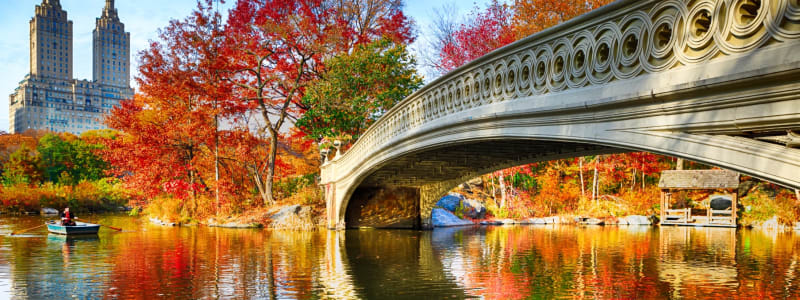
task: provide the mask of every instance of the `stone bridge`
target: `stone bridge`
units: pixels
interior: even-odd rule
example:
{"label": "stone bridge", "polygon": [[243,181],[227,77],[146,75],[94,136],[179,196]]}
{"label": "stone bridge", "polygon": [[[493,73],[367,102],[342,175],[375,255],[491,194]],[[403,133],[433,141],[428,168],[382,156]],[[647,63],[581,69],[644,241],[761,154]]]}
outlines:
{"label": "stone bridge", "polygon": [[485,173],[525,163],[596,154],[643,151],[684,158],[737,171],[789,187],[800,188],[800,98],[800,0],[621,0],[492,52],[431,82],[384,114],[346,153],[337,153],[320,168],[326,195],[329,228],[358,225],[360,209],[368,202],[397,201],[410,198],[418,214],[416,223],[397,223],[401,227],[430,227],[430,211],[436,200],[461,182]]}

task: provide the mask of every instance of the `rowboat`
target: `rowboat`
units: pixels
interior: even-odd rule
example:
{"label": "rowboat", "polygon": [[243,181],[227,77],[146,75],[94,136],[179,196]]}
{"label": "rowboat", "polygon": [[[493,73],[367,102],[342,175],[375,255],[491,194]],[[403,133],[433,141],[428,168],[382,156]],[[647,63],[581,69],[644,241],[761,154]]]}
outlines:
{"label": "rowboat", "polygon": [[97,233],[101,225],[96,224],[81,222],[75,222],[76,225],[72,226],[64,226],[56,221],[51,221],[47,223],[48,231],[52,233],[67,235],[80,235],[97,234]]}

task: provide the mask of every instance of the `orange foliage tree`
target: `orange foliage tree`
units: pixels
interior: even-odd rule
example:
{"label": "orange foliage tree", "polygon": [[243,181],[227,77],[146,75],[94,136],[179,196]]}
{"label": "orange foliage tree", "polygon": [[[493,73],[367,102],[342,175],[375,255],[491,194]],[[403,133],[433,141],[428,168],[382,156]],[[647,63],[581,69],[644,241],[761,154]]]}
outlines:
{"label": "orange foliage tree", "polygon": [[[257,174],[256,186],[265,204],[275,203],[273,188],[278,147],[282,130],[309,108],[301,101],[309,85],[320,77],[324,71],[325,59],[350,50],[355,44],[368,42],[383,36],[393,38],[400,42],[410,41],[411,36],[408,22],[394,1],[354,1],[335,4],[320,0],[301,0],[297,1],[275,0],[262,1],[250,0],[239,0],[230,12],[226,29],[226,37],[223,55],[228,58],[230,78],[237,88],[233,95],[238,102],[259,117],[257,127],[269,144],[265,174]],[[375,4],[374,8],[362,4]]]}

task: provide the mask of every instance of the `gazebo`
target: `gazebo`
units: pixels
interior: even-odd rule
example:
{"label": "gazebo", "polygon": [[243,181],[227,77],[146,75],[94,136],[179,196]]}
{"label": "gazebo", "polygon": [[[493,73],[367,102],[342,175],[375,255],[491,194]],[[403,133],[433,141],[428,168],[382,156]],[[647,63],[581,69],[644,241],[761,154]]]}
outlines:
{"label": "gazebo", "polygon": [[[661,191],[661,220],[660,224],[665,225],[731,227],[736,227],[739,176],[737,172],[725,170],[669,170],[662,172],[659,184]],[[671,209],[672,193],[680,190],[712,190],[723,191],[723,193],[717,193],[710,196],[706,204],[707,208],[706,216],[692,216],[692,208]]]}

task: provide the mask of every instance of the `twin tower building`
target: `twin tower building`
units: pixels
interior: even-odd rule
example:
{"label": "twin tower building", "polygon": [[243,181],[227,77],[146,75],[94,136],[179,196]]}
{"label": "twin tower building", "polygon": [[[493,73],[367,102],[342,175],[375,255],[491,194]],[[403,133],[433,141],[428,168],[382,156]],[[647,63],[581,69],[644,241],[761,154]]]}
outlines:
{"label": "twin tower building", "polygon": [[93,80],[73,79],[73,26],[59,0],[44,0],[35,9],[35,15],[30,22],[30,71],[10,96],[10,133],[22,133],[28,130],[46,130],[79,134],[88,130],[105,128],[101,118],[122,100],[132,98],[134,92],[130,85],[130,34],[126,32],[114,6],[114,0],[106,0],[102,15],[96,19],[96,26],[93,32]]}

